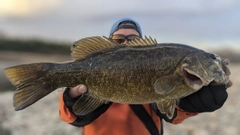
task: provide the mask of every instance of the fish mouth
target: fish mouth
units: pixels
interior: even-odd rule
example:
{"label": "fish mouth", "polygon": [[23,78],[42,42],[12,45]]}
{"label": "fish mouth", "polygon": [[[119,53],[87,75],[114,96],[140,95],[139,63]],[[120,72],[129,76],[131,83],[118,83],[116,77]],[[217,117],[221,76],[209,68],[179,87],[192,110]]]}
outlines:
{"label": "fish mouth", "polygon": [[182,72],[184,76],[189,83],[191,85],[195,87],[195,86],[200,87],[209,82],[205,79],[201,77],[195,73],[191,70],[184,68],[182,68]]}

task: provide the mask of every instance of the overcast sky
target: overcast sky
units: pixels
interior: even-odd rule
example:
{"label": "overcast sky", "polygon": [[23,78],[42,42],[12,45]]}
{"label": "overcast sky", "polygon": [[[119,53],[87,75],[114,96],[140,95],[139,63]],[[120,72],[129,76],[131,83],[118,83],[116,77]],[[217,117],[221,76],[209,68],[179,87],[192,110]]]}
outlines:
{"label": "overcast sky", "polygon": [[103,35],[108,36],[112,24],[117,20],[124,17],[129,17],[139,22],[142,28],[143,35],[149,35],[157,39],[158,42],[170,42],[186,44],[202,48],[240,48],[240,0],[153,0],[123,0],[119,1],[113,0],[0,0],[0,33],[11,37],[38,38],[63,41],[68,41],[73,42],[81,38],[90,36]]}

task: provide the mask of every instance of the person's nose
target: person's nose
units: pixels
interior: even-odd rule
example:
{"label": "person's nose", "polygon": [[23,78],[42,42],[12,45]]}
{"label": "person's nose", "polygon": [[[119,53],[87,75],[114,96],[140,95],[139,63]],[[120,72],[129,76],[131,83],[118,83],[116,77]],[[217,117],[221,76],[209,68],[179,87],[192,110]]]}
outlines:
{"label": "person's nose", "polygon": [[126,44],[128,41],[126,38],[122,44]]}

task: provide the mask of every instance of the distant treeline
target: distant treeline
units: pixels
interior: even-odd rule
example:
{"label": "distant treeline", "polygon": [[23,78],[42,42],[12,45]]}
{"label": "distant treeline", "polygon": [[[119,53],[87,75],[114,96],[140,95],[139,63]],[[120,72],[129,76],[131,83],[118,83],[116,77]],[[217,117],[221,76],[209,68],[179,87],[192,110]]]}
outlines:
{"label": "distant treeline", "polygon": [[[0,52],[1,50],[6,51],[14,51],[31,52],[51,54],[64,54],[68,55],[71,53],[70,48],[73,43],[67,43],[53,42],[49,42],[37,39],[26,40],[24,39],[19,39],[1,38],[0,36]],[[222,57],[229,59],[231,62],[235,63],[239,63],[240,61],[240,53],[235,51],[231,49],[224,48],[224,49],[212,51],[215,53],[216,53]]]}
{"label": "distant treeline", "polygon": [[72,44],[68,43],[48,42],[46,41],[35,39],[28,40],[24,39],[16,39],[0,38],[0,52],[1,50],[8,51],[16,51],[29,52],[46,53],[66,54],[70,54],[70,49],[71,45]]}

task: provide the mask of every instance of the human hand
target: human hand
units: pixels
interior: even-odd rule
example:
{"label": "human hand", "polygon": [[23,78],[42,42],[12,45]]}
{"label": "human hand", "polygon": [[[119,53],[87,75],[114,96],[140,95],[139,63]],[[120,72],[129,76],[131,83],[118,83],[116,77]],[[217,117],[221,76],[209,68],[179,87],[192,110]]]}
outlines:
{"label": "human hand", "polygon": [[189,112],[212,112],[222,107],[226,100],[227,100],[228,94],[226,90],[228,88],[232,86],[232,81],[229,81],[227,85],[217,85],[216,83],[212,82],[210,85],[202,87],[200,90],[188,96],[181,99],[180,99],[178,107],[182,109]]}
{"label": "human hand", "polygon": [[75,98],[79,96],[87,91],[87,87],[85,85],[81,84],[79,85],[78,85],[74,87],[70,88],[70,91],[69,89],[68,93],[71,98]]}

